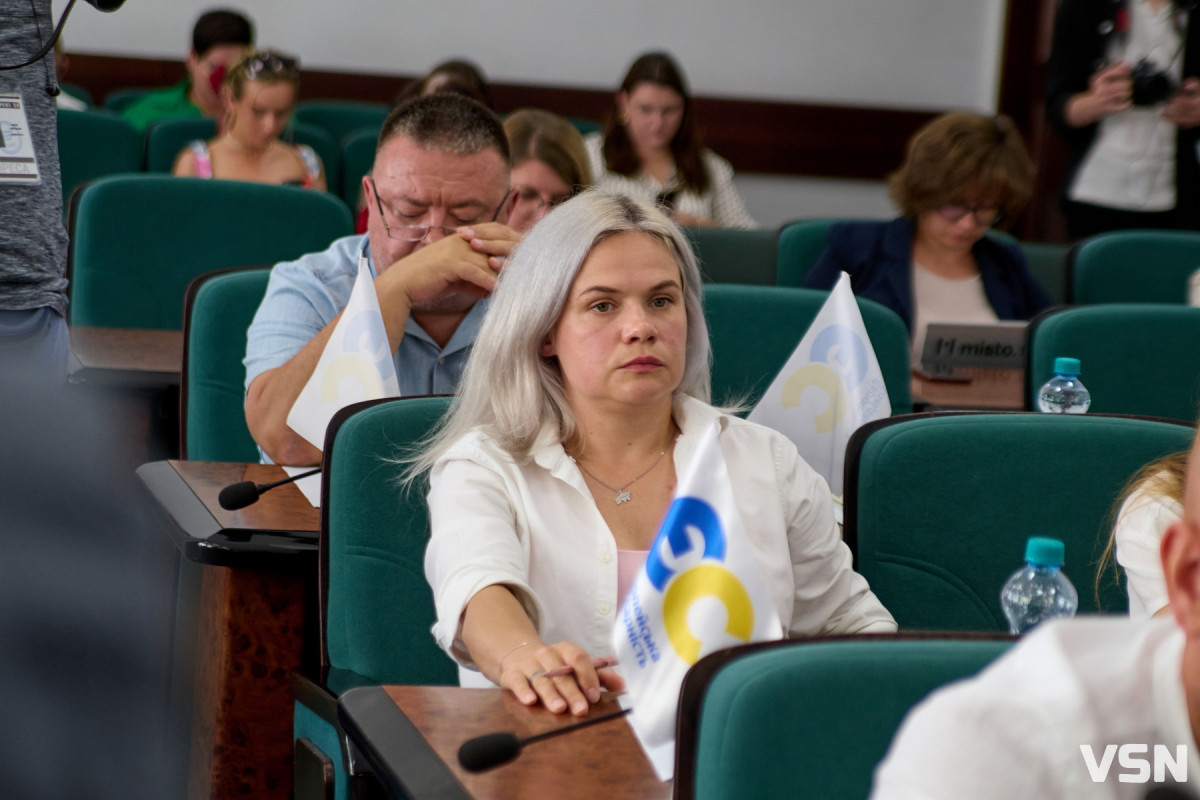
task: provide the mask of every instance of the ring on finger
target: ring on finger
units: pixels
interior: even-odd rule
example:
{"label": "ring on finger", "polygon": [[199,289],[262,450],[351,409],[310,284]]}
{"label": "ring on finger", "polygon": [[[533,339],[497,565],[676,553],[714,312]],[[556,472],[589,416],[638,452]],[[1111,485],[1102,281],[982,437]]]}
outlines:
{"label": "ring on finger", "polygon": [[535,670],[535,671],[529,675],[528,680],[531,682],[540,676],[544,674],[544,670]]}

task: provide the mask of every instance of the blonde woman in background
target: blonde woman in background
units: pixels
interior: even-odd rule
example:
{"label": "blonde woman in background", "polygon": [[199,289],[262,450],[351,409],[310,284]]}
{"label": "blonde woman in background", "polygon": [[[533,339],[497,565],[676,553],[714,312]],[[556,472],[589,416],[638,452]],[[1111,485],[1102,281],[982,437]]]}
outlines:
{"label": "blonde woman in background", "polygon": [[509,226],[523,234],[551,209],[592,185],[592,176],[582,136],[569,121],[551,112],[534,109],[522,109],[509,114],[504,123],[511,154],[511,186],[515,196],[509,217]]}

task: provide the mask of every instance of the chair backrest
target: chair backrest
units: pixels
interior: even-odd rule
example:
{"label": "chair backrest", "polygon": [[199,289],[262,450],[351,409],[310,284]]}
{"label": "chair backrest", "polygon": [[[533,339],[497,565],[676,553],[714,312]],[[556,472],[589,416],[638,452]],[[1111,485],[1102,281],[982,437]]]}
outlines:
{"label": "chair backrest", "polygon": [[[159,120],[150,125],[146,133],[146,172],[170,172],[181,150],[191,141],[212,139],[216,134],[216,121],[209,118],[179,118]],[[292,122],[284,133],[284,138],[299,144],[309,144],[321,159],[325,170],[329,190],[336,193],[341,181],[341,156],[337,141],[321,127],[300,122]]]}
{"label": "chair backrest", "polygon": [[693,246],[705,282],[748,284],[770,286],[775,284],[776,270],[777,231],[769,229],[748,230],[721,228],[690,227],[685,231]]}
{"label": "chair backrest", "polygon": [[348,207],[353,210],[357,208],[362,184],[362,177],[372,170],[377,140],[379,133],[378,128],[364,128],[346,135],[342,140],[342,157],[343,177],[340,190],[342,198]]}
{"label": "chair backrest", "polygon": [[340,145],[347,135],[366,128],[372,128],[378,133],[390,111],[390,107],[383,103],[336,100],[312,100],[299,102],[296,108],[295,119],[299,122],[319,127],[329,133],[335,143]]}
{"label": "chair backrest", "polygon": [[426,684],[456,684],[457,668],[437,645],[430,631],[436,617],[432,592],[424,576],[423,559],[430,532],[424,486],[403,490],[396,484],[402,468],[392,461],[429,434],[449,406],[449,397],[416,397],[358,403],[340,411],[330,423],[325,441],[320,554],[322,623],[322,666],[351,671],[381,683]]}
{"label": "chair backrest", "polygon": [[88,109],[80,111],[58,111],[57,124],[65,223],[69,197],[77,187],[87,182],[106,175],[142,171],[145,145],[143,134],[118,115],[107,111]]}
{"label": "chair backrest", "polygon": [[903,629],[999,631],[1008,629],[998,600],[1001,588],[1011,573],[1022,565],[1028,536],[1048,536],[1062,540],[1067,548],[1064,571],[1078,590],[1080,612],[1125,612],[1128,607],[1124,590],[1112,574],[1096,579],[1097,564],[1110,535],[1113,506],[1126,482],[1145,464],[1190,446],[1195,429],[1167,421],[1104,415],[1051,415],[1019,412],[1007,413],[920,414],[868,423],[852,434],[846,452],[844,538],[856,557],[856,567]]}
{"label": "chair backrest", "polygon": [[148,93],[157,90],[150,88],[123,88],[108,92],[103,103],[103,107],[108,110],[119,113],[139,100]]}
{"label": "chair backrest", "polygon": [[217,461],[253,462],[259,459],[257,447],[246,425],[244,409],[244,368],[242,362],[246,349],[246,331],[265,293],[270,273],[270,267],[250,267],[214,272],[199,277],[189,286],[185,300],[183,360],[180,415],[181,431],[180,451],[183,459]]}
{"label": "chair backrest", "polygon": [[869,795],[874,768],[881,760],[906,713],[934,690],[947,683],[973,675],[1005,651],[1012,643],[1006,638],[916,638],[864,636],[851,638],[801,640],[735,647],[700,660],[687,675],[681,691],[675,777],[676,796],[712,800],[754,797],[759,799],[812,797],[827,800],[859,800]]}
{"label": "chair backrest", "polygon": [[274,263],[326,248],[333,240],[353,232],[349,212],[334,196],[287,186],[180,178],[164,175],[121,175],[102,178],[86,186],[80,195],[73,225],[70,260],[72,265],[70,320],[74,325],[181,330],[186,286],[200,274],[228,267]]}
{"label": "chair backrest", "polygon": [[82,86],[73,83],[59,81],[59,87],[62,93],[69,95],[82,101],[89,107],[93,107],[95,103],[91,92]]}
{"label": "chair backrest", "polygon": [[1091,395],[1093,412],[1135,414],[1195,421],[1200,403],[1200,351],[1185,344],[1200,341],[1200,309],[1179,305],[1149,304],[1106,304],[1049,310],[1033,320],[1029,332],[1026,397],[1029,408],[1036,408],[1036,392],[1053,374],[1054,359],[1063,355],[1081,360],[1081,379]]}
{"label": "chair backrest", "polygon": [[1065,302],[1067,294],[1066,283],[1067,257],[1070,246],[1063,244],[1018,241],[1016,244],[1024,256],[1031,274],[1048,293],[1055,303],[1061,304]]}
{"label": "chair backrest", "polygon": [[[710,284],[704,287],[704,303],[713,356],[712,381],[714,402],[722,405],[742,398],[751,406],[758,401],[794,351],[829,295],[827,291],[795,288]],[[880,365],[894,415],[912,410],[908,332],[899,316],[886,307],[869,300],[857,299],[865,326]]]}
{"label": "chair backrest", "polygon": [[845,219],[821,219],[801,220],[784,225],[778,234],[776,280],[777,285],[788,287],[801,287],[808,272],[828,246],[828,227]]}
{"label": "chair backrest", "polygon": [[1200,233],[1184,231],[1131,230],[1106,233],[1089,238],[1076,247],[1068,265],[1068,301],[1077,305],[1103,303],[1187,303],[1188,277],[1200,267]]}

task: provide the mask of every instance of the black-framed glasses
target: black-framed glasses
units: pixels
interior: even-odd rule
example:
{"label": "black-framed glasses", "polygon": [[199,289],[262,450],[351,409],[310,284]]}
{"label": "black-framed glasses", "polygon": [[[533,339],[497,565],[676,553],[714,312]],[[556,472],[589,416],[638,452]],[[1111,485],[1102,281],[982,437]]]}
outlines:
{"label": "black-framed glasses", "polygon": [[298,80],[300,74],[298,60],[270,51],[257,51],[243,60],[242,65],[247,80],[256,80],[262,77],[269,77],[278,76],[290,80]]}
{"label": "black-framed glasses", "polygon": [[[368,180],[375,198],[380,217],[388,237],[394,240],[408,242],[419,242],[425,239],[431,230],[437,229],[448,235],[455,233],[458,227],[466,226],[479,223],[482,219],[462,223],[456,226],[434,225],[402,225],[390,226],[387,222],[386,215],[373,176],[369,176]],[[501,211],[511,195],[511,191],[506,193],[488,221],[496,221]]]}
{"label": "black-framed glasses", "polygon": [[945,220],[953,224],[958,222],[969,214],[973,216],[973,220],[979,225],[991,227],[999,222],[1003,217],[1003,210],[998,207],[971,207],[954,204],[947,204],[937,209],[938,214]]}
{"label": "black-framed glasses", "polygon": [[530,186],[515,186],[511,191],[516,194],[518,203],[534,206],[538,213],[552,209],[576,196],[582,187],[576,186],[566,193],[552,196],[547,196]]}

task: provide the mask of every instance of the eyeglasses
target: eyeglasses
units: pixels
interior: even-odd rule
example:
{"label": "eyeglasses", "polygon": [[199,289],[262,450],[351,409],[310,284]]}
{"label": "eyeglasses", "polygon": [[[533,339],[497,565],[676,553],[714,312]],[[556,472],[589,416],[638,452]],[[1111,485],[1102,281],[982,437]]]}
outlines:
{"label": "eyeglasses", "polygon": [[280,76],[289,80],[299,80],[299,68],[297,59],[282,56],[269,51],[259,51],[245,59],[241,65],[247,80],[256,80],[264,76]]}
{"label": "eyeglasses", "polygon": [[957,223],[969,214],[973,215],[973,220],[979,225],[989,227],[999,222],[1004,217],[1001,209],[997,207],[969,207],[960,205],[948,204],[937,209],[938,214],[946,221],[952,223]]}
{"label": "eyeglasses", "polygon": [[513,189],[519,203],[535,206],[538,213],[551,209],[574,197],[579,192],[579,187],[575,187],[568,193],[548,197],[542,194],[532,187],[528,186],[518,186]]}
{"label": "eyeglasses", "polygon": [[[424,240],[432,230],[440,230],[446,235],[454,234],[459,226],[431,225],[403,225],[389,226],[373,176],[368,177],[381,219],[388,237],[394,240],[408,242],[419,242]],[[508,199],[511,194],[507,192],[491,216],[489,221],[495,222]],[[482,220],[478,219],[473,221],[461,223],[461,225],[469,225],[476,224]]]}

